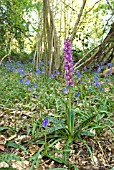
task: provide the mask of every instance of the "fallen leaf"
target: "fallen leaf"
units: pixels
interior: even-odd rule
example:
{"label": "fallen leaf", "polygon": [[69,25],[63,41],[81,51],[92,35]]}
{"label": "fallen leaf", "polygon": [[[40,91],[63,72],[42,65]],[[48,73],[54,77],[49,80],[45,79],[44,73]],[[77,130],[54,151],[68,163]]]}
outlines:
{"label": "fallen leaf", "polygon": [[0,150],[3,151],[4,151],[5,147],[5,145],[0,144]]}

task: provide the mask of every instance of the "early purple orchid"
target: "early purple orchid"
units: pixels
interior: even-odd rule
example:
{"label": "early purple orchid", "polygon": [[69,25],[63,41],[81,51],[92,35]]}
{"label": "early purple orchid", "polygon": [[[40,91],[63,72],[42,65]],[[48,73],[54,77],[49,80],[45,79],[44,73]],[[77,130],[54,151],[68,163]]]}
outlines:
{"label": "early purple orchid", "polygon": [[65,40],[67,41],[64,43],[64,62],[65,76],[66,80],[68,85],[74,85],[73,78],[74,69],[72,57],[72,45],[71,45],[69,37]]}

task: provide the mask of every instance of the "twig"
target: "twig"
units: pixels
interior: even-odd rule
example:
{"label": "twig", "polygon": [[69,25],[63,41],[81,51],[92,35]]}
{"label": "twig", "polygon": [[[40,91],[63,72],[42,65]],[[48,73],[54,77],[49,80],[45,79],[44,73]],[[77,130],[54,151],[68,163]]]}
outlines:
{"label": "twig", "polygon": [[10,41],[10,45],[8,54],[7,54],[1,59],[0,64],[1,65],[3,61],[6,57],[10,55],[12,48],[12,44],[13,34]]}

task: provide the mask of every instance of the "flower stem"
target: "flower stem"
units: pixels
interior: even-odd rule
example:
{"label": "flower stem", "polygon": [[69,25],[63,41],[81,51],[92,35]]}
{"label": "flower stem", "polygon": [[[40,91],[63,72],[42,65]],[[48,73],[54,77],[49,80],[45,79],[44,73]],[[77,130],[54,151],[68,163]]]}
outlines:
{"label": "flower stem", "polygon": [[44,136],[45,134],[45,139],[44,143],[45,141],[44,146],[44,153],[46,156],[47,152],[47,137],[45,132]]}
{"label": "flower stem", "polygon": [[71,134],[71,90],[69,85],[69,89],[68,98],[69,96],[68,101],[68,129]]}

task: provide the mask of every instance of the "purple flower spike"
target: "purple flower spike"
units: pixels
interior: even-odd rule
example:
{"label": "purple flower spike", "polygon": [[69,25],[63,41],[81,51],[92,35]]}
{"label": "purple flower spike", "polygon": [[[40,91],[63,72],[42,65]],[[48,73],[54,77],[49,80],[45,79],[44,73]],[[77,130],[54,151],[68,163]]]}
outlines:
{"label": "purple flower spike", "polygon": [[48,118],[44,118],[43,122],[42,123],[42,127],[44,127],[44,128],[48,126],[49,122]]}
{"label": "purple flower spike", "polygon": [[72,82],[74,71],[74,69],[72,57],[72,45],[71,45],[69,37],[65,40],[67,41],[64,43],[64,62],[65,76],[66,80],[68,85],[72,85],[73,87],[74,83],[73,80]]}

